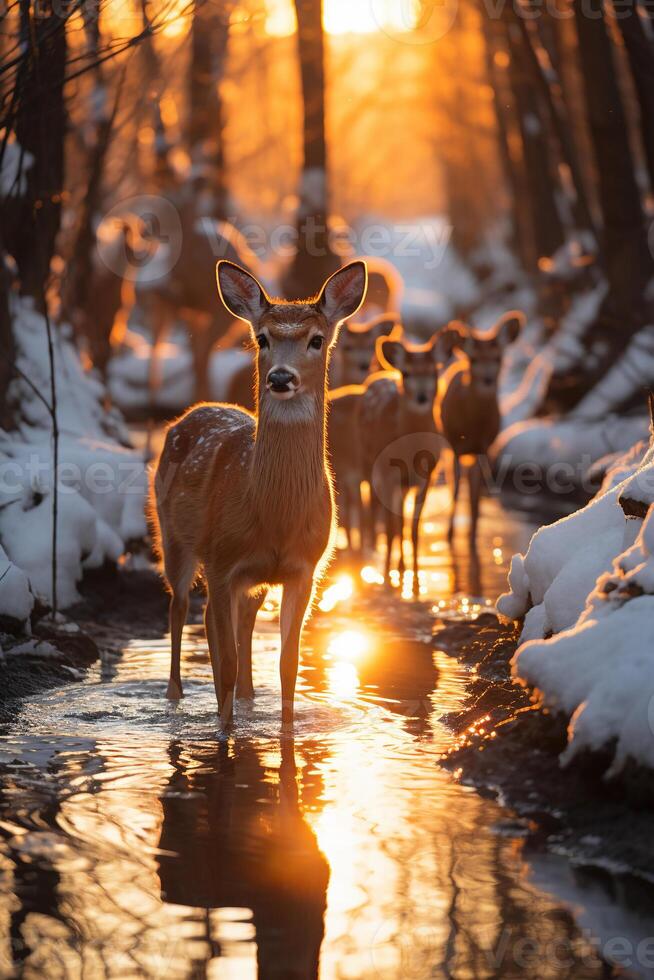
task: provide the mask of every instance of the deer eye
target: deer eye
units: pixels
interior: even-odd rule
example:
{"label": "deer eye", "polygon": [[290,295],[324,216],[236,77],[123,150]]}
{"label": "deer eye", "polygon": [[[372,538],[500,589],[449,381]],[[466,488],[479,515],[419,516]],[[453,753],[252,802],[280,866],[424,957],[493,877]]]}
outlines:
{"label": "deer eye", "polygon": [[258,345],[261,350],[269,348],[269,343],[265,335],[262,333],[257,336],[256,339]]}
{"label": "deer eye", "polygon": [[324,338],[319,335],[315,335],[309,343],[309,348],[317,350],[321,349],[323,345]]}

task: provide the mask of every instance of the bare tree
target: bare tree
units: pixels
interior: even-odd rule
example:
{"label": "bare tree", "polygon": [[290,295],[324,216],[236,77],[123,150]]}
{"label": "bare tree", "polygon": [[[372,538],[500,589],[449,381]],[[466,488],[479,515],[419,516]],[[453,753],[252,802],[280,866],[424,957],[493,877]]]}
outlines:
{"label": "bare tree", "polygon": [[229,24],[233,3],[227,2],[218,7],[196,0],[194,7],[191,35],[191,60],[189,76],[189,106],[188,143],[193,163],[201,175],[198,181],[199,189],[206,190],[210,197],[212,215],[217,218],[227,218],[227,192],[225,176],[224,137],[225,120],[220,85],[225,73],[229,32]]}
{"label": "bare tree", "polygon": [[654,271],[652,259],[647,246],[644,215],[638,189],[626,120],[615,70],[614,55],[605,24],[603,0],[575,0],[574,6],[588,118],[598,176],[598,192],[603,218],[603,249],[609,292],[603,308],[603,320],[610,333],[610,348],[614,351],[624,346],[633,332],[642,324],[644,287]]}
{"label": "bare tree", "polygon": [[21,292],[32,297],[39,308],[44,308],[45,287],[59,229],[64,175],[64,144],[66,129],[66,116],[63,94],[66,65],[66,36],[65,25],[52,0],[20,0],[20,26],[22,58],[18,67],[15,85],[15,134],[22,153],[21,177],[13,194],[3,202],[5,246],[17,262]]}
{"label": "bare tree", "polygon": [[322,20],[322,0],[295,0],[297,20],[297,40],[304,113],[303,132],[303,161],[297,218],[297,252],[283,284],[285,294],[290,297],[316,292],[327,275],[336,270],[341,263],[331,248],[328,227],[329,206],[327,145],[325,126],[325,84],[324,39]]}

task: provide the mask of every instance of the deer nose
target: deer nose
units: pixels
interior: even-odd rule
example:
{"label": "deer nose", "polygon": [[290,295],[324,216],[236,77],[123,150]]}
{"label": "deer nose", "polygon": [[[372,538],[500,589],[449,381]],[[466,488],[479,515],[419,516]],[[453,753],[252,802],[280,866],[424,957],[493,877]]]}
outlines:
{"label": "deer nose", "polygon": [[280,393],[286,392],[290,390],[291,385],[299,386],[299,378],[295,372],[283,367],[276,367],[269,372],[267,378],[267,385],[274,391]]}

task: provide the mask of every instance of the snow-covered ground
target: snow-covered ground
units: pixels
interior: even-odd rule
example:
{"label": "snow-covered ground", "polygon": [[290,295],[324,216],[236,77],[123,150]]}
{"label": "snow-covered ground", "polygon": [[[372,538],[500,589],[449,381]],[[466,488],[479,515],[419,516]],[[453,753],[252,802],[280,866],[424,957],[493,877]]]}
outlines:
{"label": "snow-covered ground", "polygon": [[[79,598],[76,586],[86,568],[100,567],[106,560],[118,561],[129,541],[144,536],[146,529],[144,511],[147,477],[142,457],[132,449],[120,415],[103,407],[104,387],[83,370],[67,326],[53,327],[59,449],[57,544],[57,598],[60,609],[71,605]],[[15,426],[11,432],[0,432],[0,615],[25,624],[36,598],[52,604],[53,443],[49,406],[51,396],[46,321],[29,300],[10,296],[16,351],[17,377],[13,380],[7,397],[14,414]]]}
{"label": "snow-covered ground", "polygon": [[597,496],[582,510],[552,525],[541,528],[532,539],[527,554],[513,557],[509,578],[510,591],[498,599],[498,611],[508,619],[524,619],[521,641],[512,664],[516,681],[534,688],[543,704],[569,718],[569,744],[561,759],[565,765],[583,749],[610,748],[614,758],[606,776],[617,774],[629,759],[654,769],[654,517],[654,438],[650,449],[642,445],[614,461]]}

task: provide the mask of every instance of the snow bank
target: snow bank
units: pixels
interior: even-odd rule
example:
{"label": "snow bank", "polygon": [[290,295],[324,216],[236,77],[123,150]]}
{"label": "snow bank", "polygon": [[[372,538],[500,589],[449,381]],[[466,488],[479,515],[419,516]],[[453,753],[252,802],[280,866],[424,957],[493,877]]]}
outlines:
{"label": "snow bank", "polygon": [[[152,395],[149,388],[149,378],[152,348],[150,341],[135,330],[129,330],[126,344],[112,357],[108,367],[108,388],[113,402],[129,417],[141,416],[154,410],[169,414],[179,413],[195,402],[195,384],[192,356],[184,330],[175,331],[169,339],[159,345],[157,366],[161,382]],[[208,377],[210,398],[221,402],[227,398],[232,377],[252,359],[252,354],[242,346],[225,346],[214,350],[210,356]]]}
{"label": "snow bank", "polygon": [[[525,617],[520,645],[512,662],[515,681],[534,688],[541,703],[570,718],[568,746],[561,758],[565,765],[582,750],[611,747],[614,758],[606,776],[616,775],[629,759],[654,769],[654,516],[654,444],[638,465],[639,450],[616,462],[616,472],[635,470],[618,484],[612,471],[607,474],[606,487],[590,504],[572,516],[540,530],[533,537],[526,555],[513,557],[509,579],[510,591],[498,600],[498,611],[510,619]],[[625,518],[627,502],[639,501],[646,518]]]}
{"label": "snow bank", "polygon": [[500,433],[493,447],[493,458],[502,457],[511,469],[528,464],[537,464],[546,474],[548,469],[553,470],[551,491],[556,492],[564,469],[568,471],[569,482],[584,486],[584,479],[593,463],[609,454],[622,454],[630,450],[636,443],[648,437],[648,420],[644,415],[632,417],[609,416],[598,420],[562,419],[534,419],[517,423]]}
{"label": "snow bank", "polygon": [[[120,415],[103,408],[104,387],[84,372],[66,326],[53,329],[59,441],[57,547],[57,600],[62,609],[79,599],[76,585],[86,568],[98,567],[107,560],[117,561],[129,541],[146,533],[144,510],[147,480],[143,459],[132,449]],[[10,297],[18,374],[11,384],[7,397],[16,419],[16,428],[0,437],[0,613],[25,622],[36,598],[52,603],[51,560],[54,480],[51,420],[49,411],[50,375],[45,321],[29,300]]]}

